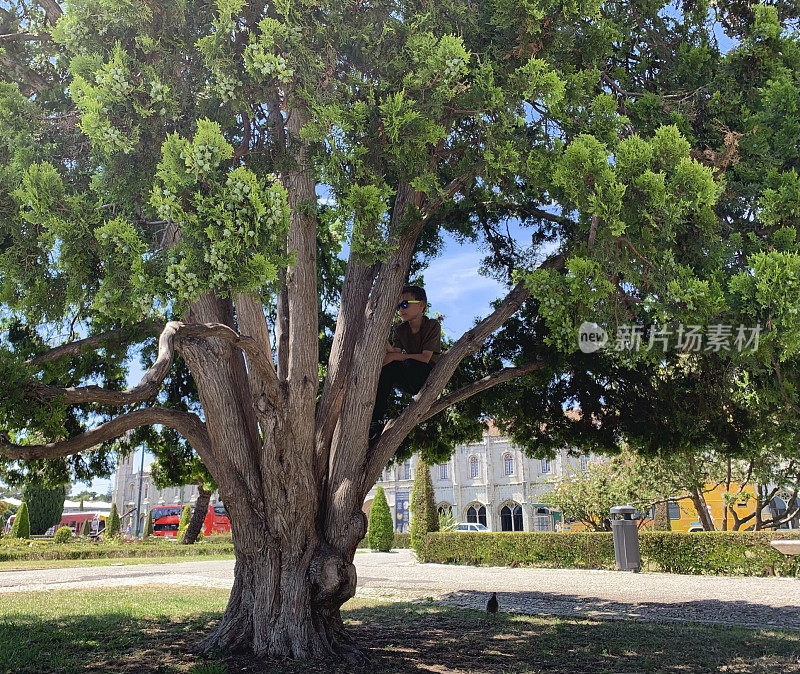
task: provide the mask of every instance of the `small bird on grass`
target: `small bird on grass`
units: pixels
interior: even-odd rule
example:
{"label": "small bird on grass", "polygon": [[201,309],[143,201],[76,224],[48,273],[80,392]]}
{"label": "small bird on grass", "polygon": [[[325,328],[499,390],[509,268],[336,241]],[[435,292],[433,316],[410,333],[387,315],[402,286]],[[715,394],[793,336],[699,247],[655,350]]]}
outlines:
{"label": "small bird on grass", "polygon": [[497,613],[499,609],[499,604],[496,592],[492,594],[492,595],[487,602],[486,609],[487,613]]}

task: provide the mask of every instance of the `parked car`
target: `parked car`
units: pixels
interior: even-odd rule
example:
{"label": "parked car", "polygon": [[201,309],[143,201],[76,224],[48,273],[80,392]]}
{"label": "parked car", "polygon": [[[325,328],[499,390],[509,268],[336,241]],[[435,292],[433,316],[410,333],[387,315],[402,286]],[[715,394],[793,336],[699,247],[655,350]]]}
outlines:
{"label": "parked car", "polygon": [[487,532],[489,531],[485,525],[478,523],[458,523],[455,529],[456,531]]}

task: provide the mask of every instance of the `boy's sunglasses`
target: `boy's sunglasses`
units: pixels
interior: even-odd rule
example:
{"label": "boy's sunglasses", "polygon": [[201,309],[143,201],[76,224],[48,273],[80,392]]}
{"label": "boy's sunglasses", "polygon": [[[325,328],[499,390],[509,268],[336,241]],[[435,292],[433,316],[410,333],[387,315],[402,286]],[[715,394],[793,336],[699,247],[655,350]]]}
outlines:
{"label": "boy's sunglasses", "polygon": [[409,304],[415,304],[423,302],[419,300],[404,300],[399,303],[396,308],[397,311],[408,308]]}

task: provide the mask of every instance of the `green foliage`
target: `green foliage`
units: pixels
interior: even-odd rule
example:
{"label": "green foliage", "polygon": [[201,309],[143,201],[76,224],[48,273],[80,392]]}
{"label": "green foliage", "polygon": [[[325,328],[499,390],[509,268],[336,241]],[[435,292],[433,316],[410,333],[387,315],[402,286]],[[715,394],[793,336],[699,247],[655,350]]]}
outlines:
{"label": "green foliage", "polygon": [[26,539],[30,538],[30,522],[27,503],[23,501],[20,505],[11,529],[9,537],[13,539],[16,538]]}
{"label": "green foliage", "polygon": [[[426,562],[500,566],[526,566],[558,568],[616,569],[612,536],[610,532],[573,533],[467,533],[430,533],[426,539],[424,558]],[[769,541],[792,537],[792,532],[705,532],[695,533],[673,532],[641,532],[639,539],[643,570],[687,574],[762,575],[772,572],[773,565],[777,575],[792,576],[798,573],[798,560],[787,558],[769,545]]]}
{"label": "green foliage", "polygon": [[192,515],[192,510],[190,506],[186,505],[182,508],[177,533],[177,539],[182,539],[183,535],[190,523]]}
{"label": "green foliage", "polygon": [[92,532],[92,524],[91,520],[87,519],[82,523],[79,535],[82,537],[89,537]]}
{"label": "green foliage", "polygon": [[669,512],[668,503],[667,501],[655,504],[655,511],[653,521],[653,531],[671,531],[671,521],[669,517]]}
{"label": "green foliage", "polygon": [[53,538],[53,542],[60,544],[68,543],[72,540],[73,534],[71,528],[67,526],[63,526],[58,528],[54,534]]}
{"label": "green foliage", "polygon": [[391,512],[383,488],[378,486],[371,506],[368,523],[367,539],[369,546],[372,550],[386,552],[390,551],[394,540],[394,527]]}
{"label": "green foliage", "polygon": [[106,521],[105,534],[105,539],[112,539],[119,536],[121,531],[121,520],[115,503],[112,503],[109,515]]}
{"label": "green foliage", "polygon": [[790,532],[721,532],[699,532],[688,534],[677,532],[648,532],[640,536],[640,553],[652,565],[662,572],[685,574],[710,574],[755,576],[770,575],[774,565],[774,574],[781,576],[792,576],[798,573],[798,560],[784,555],[770,546],[769,541],[793,537]]}
{"label": "green foliage", "polygon": [[458,523],[451,511],[447,510],[438,513],[438,531],[447,532],[455,531]]}
{"label": "green foliage", "polygon": [[606,522],[610,516],[611,506],[631,504],[641,512],[648,511],[651,503],[662,495],[655,480],[648,469],[648,460],[628,454],[618,456],[611,460],[591,462],[586,470],[568,472],[552,481],[552,489],[541,496],[542,501],[561,512],[568,519],[581,522],[596,531],[606,530]]}
{"label": "green foliage", "polygon": [[64,503],[68,489],[68,485],[61,485],[54,488],[48,487],[35,483],[29,483],[24,487],[22,498],[28,505],[31,531],[32,535],[41,535],[60,522],[62,516]]}
{"label": "green foliage", "polygon": [[410,529],[411,545],[418,555],[424,550],[425,537],[428,532],[434,532],[439,530],[439,522],[434,490],[430,473],[430,466],[420,457],[417,462],[412,490],[410,507],[411,517]]}

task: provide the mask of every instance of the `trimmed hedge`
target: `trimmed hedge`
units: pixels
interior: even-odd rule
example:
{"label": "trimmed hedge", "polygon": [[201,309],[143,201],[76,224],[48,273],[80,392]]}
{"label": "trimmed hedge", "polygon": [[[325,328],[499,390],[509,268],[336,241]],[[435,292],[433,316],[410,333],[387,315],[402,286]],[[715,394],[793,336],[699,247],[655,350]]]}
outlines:
{"label": "trimmed hedge", "polygon": [[648,532],[640,537],[640,550],[642,555],[660,571],[684,574],[713,574],[755,576],[769,574],[784,576],[793,576],[798,574],[798,558],[785,556],[770,545],[771,540],[798,538],[798,531],[764,532],[728,532],[724,531],[687,533],[686,532]]}
{"label": "trimmed hedge", "polygon": [[[428,534],[422,561],[429,562],[499,566],[524,566],[558,568],[616,569],[612,536],[610,532],[554,533],[481,533],[449,532]],[[774,532],[640,532],[640,548],[643,570],[687,574],[766,575],[794,576],[798,574],[798,557],[786,557],[770,546],[770,540],[796,538],[798,534],[793,531]]]}
{"label": "trimmed hedge", "polygon": [[0,561],[16,561],[64,559],[68,560],[87,559],[146,557],[201,556],[224,554],[234,555],[233,543],[224,541],[210,542],[199,542],[191,546],[177,545],[173,539],[168,541],[151,539],[144,542],[97,542],[75,539],[71,542],[55,545],[50,540],[25,540],[5,538],[0,541]]}
{"label": "trimmed hedge", "polygon": [[428,562],[499,566],[526,566],[560,568],[590,568],[595,569],[612,568],[614,564],[614,554],[611,534],[590,532],[569,534],[555,533],[497,533],[475,532],[441,532],[427,534],[423,561]]}

